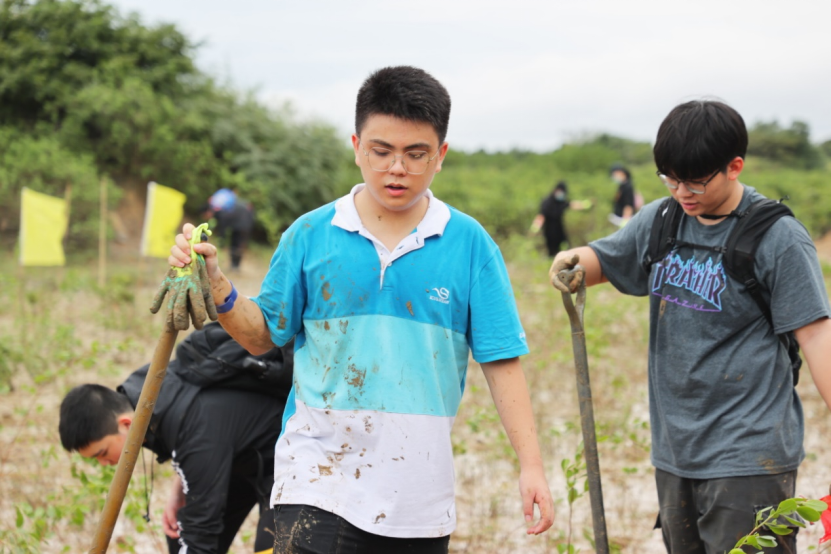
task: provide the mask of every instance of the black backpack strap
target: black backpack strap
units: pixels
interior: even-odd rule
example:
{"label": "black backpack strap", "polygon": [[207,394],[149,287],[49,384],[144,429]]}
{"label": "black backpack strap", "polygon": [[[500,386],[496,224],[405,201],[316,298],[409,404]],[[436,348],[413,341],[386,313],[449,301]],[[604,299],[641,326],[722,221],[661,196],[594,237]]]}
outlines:
{"label": "black backpack strap", "polygon": [[[728,275],[743,285],[760,309],[772,330],[774,326],[770,307],[762,292],[762,287],[755,275],[755,254],[764,235],[771,226],[782,217],[787,216],[794,217],[792,210],[780,201],[762,199],[753,203],[745,210],[738,214],[738,221],[728,237],[723,260],[723,267]],[[794,374],[794,385],[798,384],[801,362],[798,344],[792,332],[779,335],[779,339],[788,351]]]}
{"label": "black backpack strap", "polygon": [[642,263],[642,267],[647,275],[651,272],[652,265],[661,261],[676,245],[676,238],[681,219],[684,213],[680,205],[670,196],[661,203],[655,215],[650,232],[649,244]]}

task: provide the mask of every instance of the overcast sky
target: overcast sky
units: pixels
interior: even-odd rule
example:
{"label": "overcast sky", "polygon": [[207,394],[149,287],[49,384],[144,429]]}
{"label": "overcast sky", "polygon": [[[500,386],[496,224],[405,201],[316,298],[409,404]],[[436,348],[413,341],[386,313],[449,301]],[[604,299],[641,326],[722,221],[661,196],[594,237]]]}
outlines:
{"label": "overcast sky", "polygon": [[361,82],[376,68],[404,64],[419,66],[436,76],[449,90],[453,104],[448,140],[454,148],[500,150],[517,147],[546,151],[574,137],[602,131],[651,142],[664,115],[679,102],[703,96],[718,96],[739,110],[748,124],[775,119],[787,127],[794,119],[808,122],[815,142],[831,139],[831,3],[826,0],[709,0],[683,1],[604,0],[540,1],[518,0],[415,0],[411,2],[326,0],[287,1],[277,0],[113,0],[121,12],[138,11],[145,23],[173,22],[193,40],[203,42],[196,57],[201,68],[240,89],[255,89],[260,100],[277,107],[288,100],[303,117],[316,117],[335,125],[347,139],[352,130],[354,99]]}

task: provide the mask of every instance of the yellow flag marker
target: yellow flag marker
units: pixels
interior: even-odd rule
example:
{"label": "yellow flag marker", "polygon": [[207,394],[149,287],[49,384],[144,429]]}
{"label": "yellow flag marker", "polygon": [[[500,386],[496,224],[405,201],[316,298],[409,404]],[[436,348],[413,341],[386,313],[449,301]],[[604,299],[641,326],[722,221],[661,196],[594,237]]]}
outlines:
{"label": "yellow flag marker", "polygon": [[183,207],[187,196],[173,189],[158,184],[150,181],[148,188],[146,210],[142,235],[141,248],[141,254],[145,256],[167,258],[170,254],[170,249],[173,243],[183,216]]}
{"label": "yellow flag marker", "polygon": [[20,266],[65,266],[65,256],[62,243],[67,227],[67,205],[65,200],[37,192],[23,186],[21,193],[21,219],[19,239],[20,247]]}

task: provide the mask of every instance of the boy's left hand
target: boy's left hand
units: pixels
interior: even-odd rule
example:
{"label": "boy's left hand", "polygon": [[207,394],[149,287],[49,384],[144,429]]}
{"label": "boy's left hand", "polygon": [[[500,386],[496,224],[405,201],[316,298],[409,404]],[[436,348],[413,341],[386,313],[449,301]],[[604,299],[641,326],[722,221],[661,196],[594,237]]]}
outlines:
{"label": "boy's left hand", "polygon": [[533,521],[535,503],[539,508],[540,517],[536,524],[526,530],[527,534],[539,535],[552,527],[554,515],[552,497],[542,466],[521,470],[519,482],[525,520],[529,523]]}

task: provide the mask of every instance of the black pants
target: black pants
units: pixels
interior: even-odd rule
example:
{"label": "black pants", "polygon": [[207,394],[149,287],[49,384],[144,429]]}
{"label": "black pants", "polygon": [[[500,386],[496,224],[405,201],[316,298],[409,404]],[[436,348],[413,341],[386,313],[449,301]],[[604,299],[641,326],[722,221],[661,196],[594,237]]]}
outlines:
{"label": "black pants", "polygon": [[[749,533],[755,527],[755,515],[758,510],[771,506],[776,507],[781,501],[794,496],[795,492],[796,471],[781,474],[713,479],[687,479],[656,469],[656,480],[660,509],[659,519],[656,525],[661,528],[667,552],[671,554],[722,554],[730,551],[741,537]],[[765,549],[765,554],[796,554],[796,528],[793,535],[776,537],[778,544],[777,548]],[[771,532],[762,532],[767,535],[775,535]]]}
{"label": "black pants", "polygon": [[339,516],[312,506],[302,505],[277,505],[274,510],[276,535],[272,554],[448,554],[449,536],[433,538],[395,538],[376,535],[359,529]]}
{"label": "black pants", "polygon": [[239,269],[242,257],[248,242],[250,233],[247,231],[232,229],[230,233],[230,249],[232,265],[232,269]]}
{"label": "black pants", "polygon": [[[273,478],[273,448],[280,431],[282,407],[276,399],[263,395],[219,388],[202,389],[193,401],[181,425],[173,459],[186,492],[186,504],[178,511],[181,541],[188,546],[187,554],[212,554],[226,552],[237,531],[252,508],[259,503],[263,512],[267,511]],[[269,547],[274,540],[267,536],[263,539]],[[268,513],[264,521],[271,522],[273,518]]]}
{"label": "black pants", "polygon": [[[236,483],[232,478],[231,490],[239,490],[237,494],[229,494],[228,501],[223,518],[223,529],[218,538],[218,552],[227,553],[237,532],[257,501],[256,496],[252,499],[245,491],[249,488],[244,481]],[[274,519],[271,508],[261,513],[256,532],[254,547],[254,553],[271,552],[274,539],[274,533],[273,529]],[[181,547],[177,539],[166,537],[170,554],[178,554]],[[243,489],[235,489],[239,485]]]}

